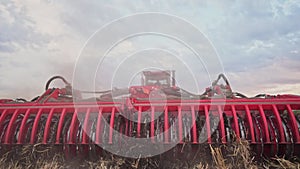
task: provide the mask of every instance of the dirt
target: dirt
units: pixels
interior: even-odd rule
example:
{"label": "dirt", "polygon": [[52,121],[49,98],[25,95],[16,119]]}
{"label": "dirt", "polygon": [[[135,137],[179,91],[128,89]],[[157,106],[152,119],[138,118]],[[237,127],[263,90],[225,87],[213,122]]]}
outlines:
{"label": "dirt", "polygon": [[70,157],[64,155],[62,147],[56,146],[47,146],[39,144],[34,145],[7,147],[1,147],[0,168],[10,169],[17,168],[55,169],[68,168],[85,168],[108,169],[131,168],[136,169],[140,168],[142,169],[153,168],[180,169],[184,168],[201,169],[220,168],[218,169],[237,168],[251,169],[262,168],[296,168],[294,169],[300,168],[299,159],[295,157],[290,159],[278,158],[255,158],[255,155],[251,153],[249,145],[247,141],[237,141],[230,145],[216,145],[178,146],[160,155],[149,158],[140,158],[134,159],[119,157],[103,150],[102,151],[101,156],[84,156]]}

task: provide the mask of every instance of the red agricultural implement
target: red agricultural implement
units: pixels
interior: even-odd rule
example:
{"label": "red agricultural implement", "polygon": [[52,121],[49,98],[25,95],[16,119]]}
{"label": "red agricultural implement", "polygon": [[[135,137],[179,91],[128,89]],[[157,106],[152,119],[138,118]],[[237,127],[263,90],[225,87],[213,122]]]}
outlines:
{"label": "red agricultural implement", "polygon": [[[263,155],[270,156],[300,156],[300,138],[299,134],[300,124],[300,97],[295,95],[270,95],[262,94],[249,98],[239,93],[233,92],[226,77],[222,74],[213,82],[211,87],[207,88],[203,94],[199,95],[193,94],[176,86],[174,71],[143,71],[142,76],[141,86],[132,86],[126,90],[116,89],[109,91],[95,92],[99,97],[91,99],[82,99],[81,95],[87,91],[73,90],[71,85],[63,77],[56,76],[47,81],[45,93],[29,101],[22,99],[0,99],[0,151],[4,151],[4,147],[19,145],[33,144],[60,145],[67,154],[79,154],[83,152],[91,152],[95,150],[96,145],[108,145],[121,144],[127,138],[146,138],[150,140],[149,144],[172,144],[198,146],[204,144],[225,144],[230,143],[237,139],[243,139],[248,140],[253,151],[259,156]],[[60,79],[66,84],[66,88],[49,88],[50,83],[56,79]],[[224,80],[225,84],[219,84],[220,79]]]}

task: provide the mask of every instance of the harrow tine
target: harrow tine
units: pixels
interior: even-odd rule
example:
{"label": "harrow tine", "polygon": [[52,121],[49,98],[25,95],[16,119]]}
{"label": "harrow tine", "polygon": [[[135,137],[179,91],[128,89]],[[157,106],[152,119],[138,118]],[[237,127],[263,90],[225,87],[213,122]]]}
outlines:
{"label": "harrow tine", "polygon": [[43,138],[43,144],[47,144],[47,141],[49,134],[50,127],[54,113],[54,109],[53,107],[50,111],[49,115],[48,115],[46,124]]}

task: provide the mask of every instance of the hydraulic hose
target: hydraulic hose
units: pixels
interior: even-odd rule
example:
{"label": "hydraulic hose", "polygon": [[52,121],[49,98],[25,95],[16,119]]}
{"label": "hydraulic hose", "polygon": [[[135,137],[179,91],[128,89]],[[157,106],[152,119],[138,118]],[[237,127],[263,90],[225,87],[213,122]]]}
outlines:
{"label": "hydraulic hose", "polygon": [[69,85],[70,87],[70,84],[64,77],[60,76],[54,76],[48,80],[45,87],[45,90],[49,90],[48,89],[52,81],[56,79],[60,79],[66,84],[64,85]]}

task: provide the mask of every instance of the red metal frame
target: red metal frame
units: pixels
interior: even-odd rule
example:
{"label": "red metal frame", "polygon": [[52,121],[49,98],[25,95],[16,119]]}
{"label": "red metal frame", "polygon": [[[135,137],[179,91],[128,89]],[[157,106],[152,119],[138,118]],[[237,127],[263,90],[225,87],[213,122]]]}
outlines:
{"label": "red metal frame", "polygon": [[[228,81],[224,75],[219,75],[218,80],[213,83],[213,87],[206,90],[207,97],[200,99],[185,100],[180,98],[166,101],[166,103],[159,100],[148,100],[150,90],[163,89],[163,87],[141,86],[128,88],[131,96],[115,102],[106,101],[98,102],[86,102],[74,103],[70,85],[62,78],[68,86],[63,89],[48,89],[50,83],[53,79],[62,77],[56,77],[47,82],[46,92],[34,101],[21,103],[8,99],[0,99],[0,145],[29,144],[36,144],[36,143],[74,146],[80,145],[103,144],[107,145],[122,144],[121,140],[131,137],[151,139],[151,144],[201,144],[203,140],[209,144],[223,144],[230,143],[234,139],[246,139],[254,146],[257,154],[278,155],[283,155],[287,153],[300,156],[300,96],[290,95],[282,95],[272,96],[268,95],[264,98],[238,98],[233,95]],[[224,78],[226,85],[222,87],[216,84],[220,78]],[[123,113],[132,117],[137,117],[136,121],[124,118]],[[216,95],[227,99],[210,99]],[[143,123],[147,115],[150,120],[148,124]],[[179,88],[172,86],[177,93]],[[74,91],[79,93],[78,97],[81,98],[80,91]]]}
{"label": "red metal frame", "polygon": [[[293,139],[295,143],[300,143],[299,130],[299,126],[293,110],[300,110],[300,99],[296,98],[291,99],[237,99],[223,100],[211,102],[208,100],[185,100],[179,101],[175,100],[171,100],[166,103],[164,111],[164,135],[165,143],[169,143],[169,114],[172,110],[178,112],[179,139],[183,140],[182,129],[182,109],[186,110],[189,109],[190,115],[194,120],[196,115],[193,113],[198,113],[198,115],[204,115],[206,119],[207,137],[208,142],[211,142],[210,134],[209,113],[210,115],[209,109],[212,108],[214,112],[216,105],[220,121],[220,134],[222,143],[226,143],[225,131],[223,115],[226,111],[226,115],[233,118],[233,124],[235,128],[236,137],[240,137],[240,133],[238,125],[238,114],[244,114],[244,119],[248,124],[249,126],[251,142],[255,143],[257,139],[253,128],[252,111],[258,111],[262,119],[263,129],[266,144],[271,143],[269,129],[265,111],[269,112],[268,116],[271,115],[275,116],[277,128],[279,131],[280,138],[279,143],[286,144],[285,136],[281,114],[285,111],[287,112],[290,127],[293,134]],[[12,143],[10,133],[13,128],[18,117],[22,115],[22,122],[20,126],[20,130],[17,143],[20,144],[24,143],[24,130],[26,127],[26,120],[32,115],[34,115],[34,120],[30,139],[30,143],[33,144],[36,142],[36,136],[42,114],[43,115],[48,117],[43,137],[43,143],[46,144],[49,134],[51,119],[55,116],[59,116],[60,118],[57,130],[56,144],[62,143],[59,140],[63,125],[64,117],[68,114],[72,114],[72,119],[70,127],[70,134],[69,143],[74,144],[74,129],[77,122],[77,113],[79,110],[75,108],[74,103],[45,103],[41,104],[33,103],[24,103],[22,104],[0,104],[0,124],[2,130],[5,119],[9,119],[8,125],[6,126],[4,144],[8,144]],[[119,114],[118,110],[122,107],[122,103],[105,103],[99,102],[96,106],[91,103],[77,103],[76,105],[86,115],[83,129],[88,130],[89,124],[88,126],[89,117],[91,112],[97,110],[98,114],[98,119],[102,119],[102,114],[109,113],[111,116],[109,124],[111,128],[109,131],[109,143],[112,143],[113,132],[115,116]],[[140,136],[143,112],[150,107],[149,103],[141,101],[133,104],[137,111],[138,115],[137,132],[138,137]],[[195,123],[192,127],[192,142],[196,144],[197,133]],[[152,101],[151,105],[154,106],[151,110],[153,120],[156,107],[162,106],[160,102],[154,103]],[[101,136],[100,127],[101,129],[101,121],[98,120],[97,125],[97,138]],[[151,126],[151,136],[154,137],[154,124],[152,121]],[[87,141],[87,135],[83,135],[82,143],[85,144]],[[100,140],[96,138],[96,142],[100,142]],[[221,106],[224,107],[222,111]]]}
{"label": "red metal frame", "polygon": [[[69,98],[61,98],[60,96],[68,93],[66,89],[47,89],[45,93],[34,102],[14,103],[8,99],[0,100],[0,144],[6,145],[19,144],[35,144],[40,141],[44,144],[69,145],[110,144],[118,144],[120,143],[116,138],[123,138],[122,134],[128,137],[136,137],[138,138],[149,137],[153,144],[170,144],[175,142],[179,144],[200,144],[203,139],[209,144],[216,143],[225,144],[231,142],[233,135],[238,139],[245,139],[249,140],[251,144],[256,146],[257,154],[266,154],[277,155],[284,154],[291,146],[293,151],[292,154],[296,154],[300,155],[299,117],[296,117],[294,110],[300,111],[300,97],[293,95],[279,95],[275,97],[268,96],[268,98],[237,98],[221,99],[179,100],[181,99],[167,100],[166,104],[158,100],[151,100],[151,105],[148,99],[144,99],[140,100],[134,97],[130,97],[124,100],[115,102],[99,102],[93,103],[89,102],[75,103]],[[150,114],[149,133],[145,137],[144,128],[146,124],[143,123],[146,114]],[[135,122],[124,118],[120,111],[125,111],[126,107],[126,113],[132,116],[137,115],[137,121]],[[218,121],[218,126],[216,130],[212,129],[216,118]],[[120,125],[117,119],[123,119],[124,124]],[[161,117],[155,119],[157,113],[161,113]],[[198,117],[204,119],[205,124],[201,126],[203,122]],[[170,135],[174,134],[174,130],[177,137],[175,138]],[[174,115],[176,118],[175,122],[171,120]],[[90,138],[90,133],[93,133],[94,138]],[[191,124],[188,124],[188,119],[192,120]],[[204,127],[204,135],[200,134]],[[97,118],[90,118],[93,114]],[[50,102],[52,98],[56,102]],[[122,137],[117,137],[116,134],[120,135]],[[58,121],[54,121],[55,117]],[[51,133],[55,129],[55,133]],[[204,136],[207,138],[199,138]],[[54,139],[51,138],[55,135]]]}

